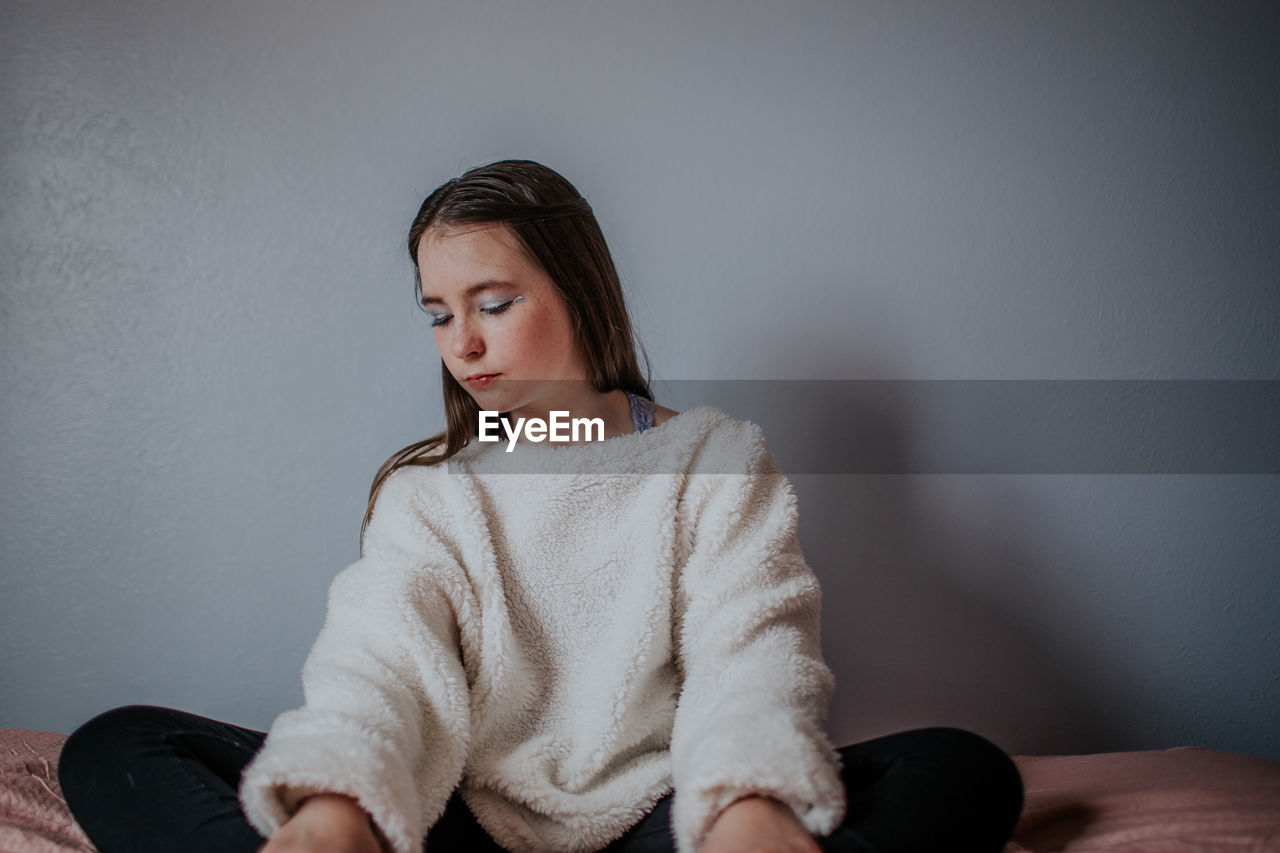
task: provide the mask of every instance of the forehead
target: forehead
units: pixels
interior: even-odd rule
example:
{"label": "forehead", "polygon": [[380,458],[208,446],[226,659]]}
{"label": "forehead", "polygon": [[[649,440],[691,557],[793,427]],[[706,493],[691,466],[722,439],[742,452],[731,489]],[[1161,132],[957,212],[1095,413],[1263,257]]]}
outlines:
{"label": "forehead", "polygon": [[495,271],[503,270],[514,273],[540,270],[527,254],[518,238],[507,225],[501,223],[445,229],[432,229],[427,231],[420,240],[417,253],[419,271],[425,285],[429,279],[441,278],[450,279],[480,276],[488,277]]}

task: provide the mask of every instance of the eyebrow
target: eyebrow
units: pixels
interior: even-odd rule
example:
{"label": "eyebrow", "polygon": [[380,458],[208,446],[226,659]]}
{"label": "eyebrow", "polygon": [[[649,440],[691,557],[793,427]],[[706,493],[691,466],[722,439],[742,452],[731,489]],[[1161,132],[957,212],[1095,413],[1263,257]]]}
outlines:
{"label": "eyebrow", "polygon": [[[464,296],[468,298],[472,297],[479,293],[493,289],[518,287],[515,282],[496,280],[485,280],[468,286],[464,292]],[[445,304],[443,299],[430,295],[423,295],[421,302],[424,306]]]}

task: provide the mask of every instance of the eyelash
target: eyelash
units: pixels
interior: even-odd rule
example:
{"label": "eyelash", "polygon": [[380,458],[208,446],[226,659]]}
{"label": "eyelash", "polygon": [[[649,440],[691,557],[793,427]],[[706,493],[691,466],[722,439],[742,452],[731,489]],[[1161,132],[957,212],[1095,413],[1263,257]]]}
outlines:
{"label": "eyelash", "polygon": [[[483,313],[491,316],[495,316],[503,313],[510,308],[513,304],[524,300],[524,297],[516,297],[504,302],[486,306],[482,306],[479,310]],[[432,329],[444,326],[453,315],[443,314],[433,316],[431,322]]]}

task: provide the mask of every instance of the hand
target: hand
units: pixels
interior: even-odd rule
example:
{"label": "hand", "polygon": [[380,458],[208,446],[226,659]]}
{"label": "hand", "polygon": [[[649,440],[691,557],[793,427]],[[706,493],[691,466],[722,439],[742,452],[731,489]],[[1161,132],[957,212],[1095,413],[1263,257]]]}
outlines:
{"label": "hand", "polygon": [[701,853],[820,853],[820,846],[799,821],[789,807],[778,800],[761,796],[750,796],[732,803],[714,821],[701,849]]}
{"label": "hand", "polygon": [[381,849],[368,816],[355,800],[345,796],[333,794],[322,794],[306,798],[296,813],[271,837],[258,853],[380,853]]}

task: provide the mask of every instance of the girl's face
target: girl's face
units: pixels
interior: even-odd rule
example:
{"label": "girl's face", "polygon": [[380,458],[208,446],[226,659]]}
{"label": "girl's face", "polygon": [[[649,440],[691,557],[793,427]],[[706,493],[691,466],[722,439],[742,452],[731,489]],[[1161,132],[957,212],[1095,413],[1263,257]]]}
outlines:
{"label": "girl's face", "polygon": [[573,336],[571,315],[547,273],[523,251],[517,238],[506,225],[496,224],[451,231],[427,230],[419,243],[417,257],[424,307],[431,316],[435,340],[447,369],[482,409],[543,417],[566,396],[565,390],[588,380],[589,374],[585,360]]}

